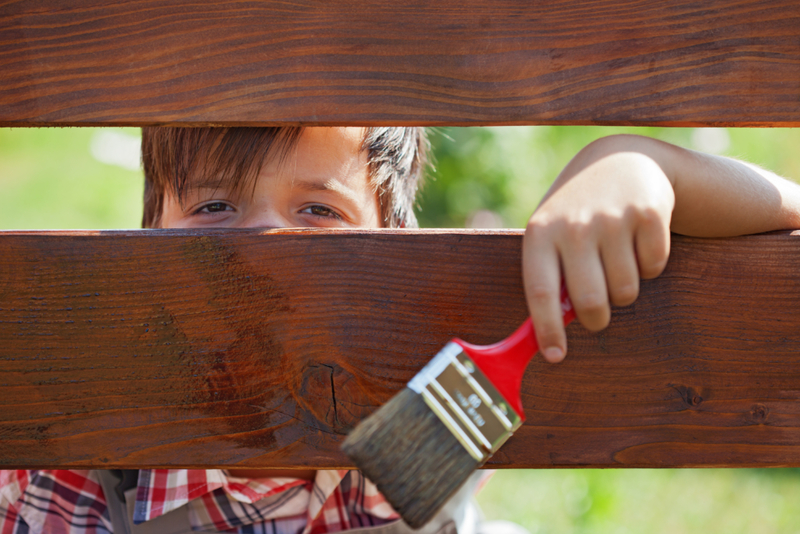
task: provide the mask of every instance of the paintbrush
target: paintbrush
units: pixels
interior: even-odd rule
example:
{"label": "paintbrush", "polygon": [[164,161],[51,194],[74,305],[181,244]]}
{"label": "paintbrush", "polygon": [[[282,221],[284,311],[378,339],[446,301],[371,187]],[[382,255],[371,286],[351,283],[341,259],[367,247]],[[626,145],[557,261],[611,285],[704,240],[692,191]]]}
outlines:
{"label": "paintbrush", "polygon": [[[529,318],[510,336],[501,342],[487,346],[473,345],[454,338],[399,393],[357,426],[342,443],[342,449],[375,485],[408,525],[416,529],[427,523],[477,468],[484,464],[505,442],[524,421],[520,392],[524,370],[538,348],[532,324]],[[564,287],[561,298],[564,325],[576,316]]]}

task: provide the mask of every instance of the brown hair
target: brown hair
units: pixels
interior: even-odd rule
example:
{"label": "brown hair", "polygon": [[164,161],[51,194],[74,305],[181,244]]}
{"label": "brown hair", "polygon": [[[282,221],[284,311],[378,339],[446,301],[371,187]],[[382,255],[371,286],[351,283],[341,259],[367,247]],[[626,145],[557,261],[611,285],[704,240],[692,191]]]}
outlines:
{"label": "brown hair", "polygon": [[[167,192],[182,200],[189,179],[199,179],[198,173],[217,179],[219,184],[238,190],[248,186],[255,186],[255,178],[263,165],[272,157],[284,158],[302,135],[302,127],[288,127],[182,128],[178,127],[144,127],[142,131],[142,156],[145,178],[143,228],[159,227],[165,196]],[[416,127],[375,127],[366,129],[362,149],[367,151],[372,184],[378,196],[384,227],[417,227],[417,222],[413,210],[414,203],[427,160],[429,147],[425,129]]]}

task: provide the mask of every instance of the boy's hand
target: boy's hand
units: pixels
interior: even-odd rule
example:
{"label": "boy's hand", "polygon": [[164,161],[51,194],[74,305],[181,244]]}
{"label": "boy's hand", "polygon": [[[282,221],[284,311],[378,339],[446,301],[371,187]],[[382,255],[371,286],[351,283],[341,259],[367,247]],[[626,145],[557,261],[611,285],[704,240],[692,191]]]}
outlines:
{"label": "boy's hand", "polygon": [[562,275],[579,321],[589,330],[596,331],[608,326],[610,318],[610,305],[623,306],[631,304],[638,295],[640,278],[653,278],[662,273],[668,259],[670,242],[670,223],[675,197],[671,181],[655,160],[634,148],[638,141],[628,136],[619,136],[599,140],[584,148],[563,170],[529,221],[523,243],[523,278],[529,309],[543,356],[550,362],[559,362],[566,354],[566,336],[562,321],[559,297]]}

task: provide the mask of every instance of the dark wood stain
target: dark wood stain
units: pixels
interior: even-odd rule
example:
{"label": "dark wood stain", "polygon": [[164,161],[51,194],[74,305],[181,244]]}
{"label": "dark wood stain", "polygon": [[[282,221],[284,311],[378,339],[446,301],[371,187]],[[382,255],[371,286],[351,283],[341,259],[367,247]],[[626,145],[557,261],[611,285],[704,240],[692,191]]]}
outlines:
{"label": "dark wood stain", "polygon": [[[339,445],[353,425],[397,392],[452,336],[483,345],[507,336],[526,317],[520,277],[520,233],[463,231],[206,231],[74,232],[6,232],[0,239],[0,382],[0,466],[5,467],[346,467]],[[671,261],[661,278],[644,282],[636,304],[615,310],[611,326],[601,334],[590,334],[576,324],[568,328],[570,354],[564,363],[552,366],[535,357],[521,386],[527,422],[488,465],[496,467],[639,466],[745,466],[800,465],[800,254],[800,236],[786,233],[726,239],[698,239],[673,236]]]}
{"label": "dark wood stain", "polygon": [[793,0],[715,0],[664,2],[657,0],[626,3],[613,0],[534,2],[524,0],[394,3],[373,0],[287,3],[270,0],[254,3],[203,0],[183,5],[168,0],[148,0],[132,3],[49,0],[37,2],[11,2],[0,5],[0,126],[163,124],[205,125],[358,124],[388,125],[571,124],[793,126],[800,125],[800,4]]}

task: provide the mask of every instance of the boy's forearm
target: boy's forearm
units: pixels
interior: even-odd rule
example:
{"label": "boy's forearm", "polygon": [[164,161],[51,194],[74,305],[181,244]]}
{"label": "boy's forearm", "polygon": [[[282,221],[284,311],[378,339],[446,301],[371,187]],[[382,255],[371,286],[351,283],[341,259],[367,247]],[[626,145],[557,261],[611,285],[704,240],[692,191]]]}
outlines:
{"label": "boy's forearm", "polygon": [[754,165],[728,158],[700,153],[649,138],[634,136],[615,136],[602,140],[606,145],[600,148],[611,153],[632,151],[642,153],[653,159],[663,170],[672,185],[675,196],[675,203],[670,226],[673,232],[700,237],[719,237],[749,234],[775,230],[800,227],[800,186]]}
{"label": "boy's forearm", "polygon": [[[673,214],[672,231],[688,235],[706,237],[719,237],[749,234],[800,227],[800,186],[754,165],[727,158],[686,151],[688,161],[683,168],[677,169],[673,185],[676,196],[676,205]],[[694,172],[691,167],[695,161],[699,161]]]}

